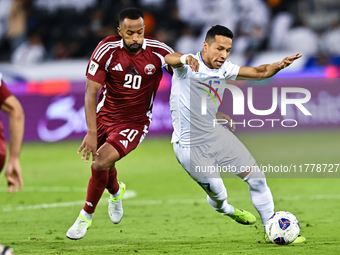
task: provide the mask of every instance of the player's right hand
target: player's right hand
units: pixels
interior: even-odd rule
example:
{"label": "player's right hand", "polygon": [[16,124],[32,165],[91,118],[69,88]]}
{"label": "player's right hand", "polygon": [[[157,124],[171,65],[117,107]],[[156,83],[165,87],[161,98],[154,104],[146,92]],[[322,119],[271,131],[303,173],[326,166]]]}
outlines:
{"label": "player's right hand", "polygon": [[199,68],[199,63],[197,59],[190,55],[188,55],[186,60],[189,66],[191,67],[192,71],[197,72],[198,72]]}
{"label": "player's right hand", "polygon": [[85,157],[85,161],[86,163],[89,161],[91,153],[92,155],[92,161],[95,162],[95,159],[97,155],[100,155],[97,152],[97,135],[95,134],[89,134],[88,132],[86,136],[85,136],[81,145],[79,148],[77,153],[79,154],[84,150],[81,158],[84,159]]}

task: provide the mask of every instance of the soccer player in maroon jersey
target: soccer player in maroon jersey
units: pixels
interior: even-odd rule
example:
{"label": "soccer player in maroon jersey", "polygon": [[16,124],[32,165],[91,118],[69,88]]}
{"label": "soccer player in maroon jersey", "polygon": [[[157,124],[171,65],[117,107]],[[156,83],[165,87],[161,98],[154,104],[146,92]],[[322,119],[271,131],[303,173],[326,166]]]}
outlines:
{"label": "soccer player in maroon jersey", "polygon": [[[118,32],[120,36],[110,36],[100,42],[91,56],[87,69],[87,80],[85,96],[85,111],[88,131],[78,151],[88,163],[91,154],[93,159],[91,167],[92,175],[88,184],[86,202],[77,219],[65,235],[69,238],[74,240],[82,238],[91,224],[94,211],[105,189],[109,191],[110,195],[108,211],[112,222],[118,224],[122,218],[123,212],[121,199],[125,191],[125,184],[117,181],[117,171],[115,167],[115,162],[121,159],[134,149],[146,137],[152,116],[151,110],[162,75],[162,67],[172,74],[172,69],[164,62],[164,57],[173,51],[170,47],[163,43],[150,37],[144,37],[144,17],[140,10],[133,8],[123,10],[120,14]],[[97,93],[101,88],[101,92],[97,105]]]}
{"label": "soccer player in maroon jersey", "polygon": [[[23,137],[24,129],[24,113],[22,107],[20,103],[17,99],[8,89],[2,80],[2,75],[0,72],[0,106],[2,111],[9,115],[9,130],[10,140],[9,151],[9,155],[7,163],[5,170],[5,176],[7,180],[8,186],[8,192],[17,192],[18,188],[23,189],[23,181],[21,172],[21,168],[20,164],[19,159]],[[0,172],[1,172],[5,163],[6,155],[6,141],[3,132],[3,125],[0,119]]]}

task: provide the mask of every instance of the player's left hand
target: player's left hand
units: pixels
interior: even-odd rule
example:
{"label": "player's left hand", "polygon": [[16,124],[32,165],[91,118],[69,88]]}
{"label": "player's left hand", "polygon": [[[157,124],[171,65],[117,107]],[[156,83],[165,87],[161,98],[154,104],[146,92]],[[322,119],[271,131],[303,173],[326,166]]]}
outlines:
{"label": "player's left hand", "polygon": [[221,112],[218,111],[216,114],[216,119],[224,119],[228,121],[227,125],[228,125],[233,132],[236,130],[236,126],[230,116]]}
{"label": "player's left hand", "polygon": [[19,161],[19,159],[12,159],[11,156],[8,160],[5,171],[5,176],[7,180],[8,186],[7,192],[17,192],[20,187],[20,190],[24,189],[23,188],[23,181],[21,171],[21,167]]}
{"label": "player's left hand", "polygon": [[289,57],[284,58],[284,59],[279,62],[279,68],[282,69],[286,68],[287,67],[291,64],[297,59],[298,59],[303,56],[301,55],[303,54],[297,53]]}
{"label": "player's left hand", "polygon": [[186,60],[187,60],[188,65],[189,65],[192,70],[192,71],[197,72],[198,72],[199,68],[199,63],[197,59],[190,55],[188,55]]}

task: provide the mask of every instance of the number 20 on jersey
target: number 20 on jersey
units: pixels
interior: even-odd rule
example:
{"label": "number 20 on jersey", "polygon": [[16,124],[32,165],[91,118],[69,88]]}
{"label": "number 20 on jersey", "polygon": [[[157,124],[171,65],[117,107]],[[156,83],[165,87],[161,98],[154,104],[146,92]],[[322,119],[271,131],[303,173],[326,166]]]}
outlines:
{"label": "number 20 on jersey", "polygon": [[125,77],[125,82],[123,86],[123,87],[135,89],[139,89],[141,85],[142,77],[139,75],[126,74]]}

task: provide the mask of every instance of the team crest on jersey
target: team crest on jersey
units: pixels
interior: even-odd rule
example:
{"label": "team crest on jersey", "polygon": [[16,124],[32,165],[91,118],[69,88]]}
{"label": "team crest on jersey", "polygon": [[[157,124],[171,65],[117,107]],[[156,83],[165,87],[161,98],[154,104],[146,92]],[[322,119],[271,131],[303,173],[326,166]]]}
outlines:
{"label": "team crest on jersey", "polygon": [[145,66],[144,70],[147,75],[151,75],[155,73],[156,69],[156,68],[153,64],[149,64]]}

